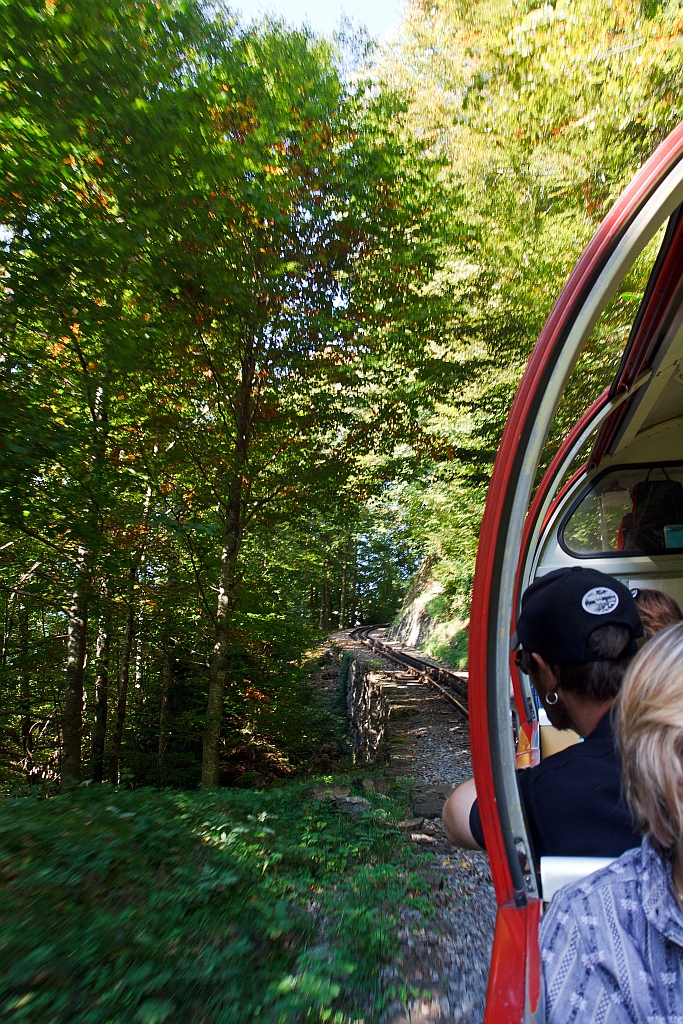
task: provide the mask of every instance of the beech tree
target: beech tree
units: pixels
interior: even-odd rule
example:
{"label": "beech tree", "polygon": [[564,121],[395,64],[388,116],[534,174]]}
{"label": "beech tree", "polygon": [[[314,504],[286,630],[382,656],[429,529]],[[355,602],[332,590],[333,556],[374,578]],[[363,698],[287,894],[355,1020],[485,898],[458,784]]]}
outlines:
{"label": "beech tree", "polygon": [[[202,785],[216,787],[226,684],[234,659],[237,590],[258,554],[245,540],[288,529],[288,520],[308,523],[320,503],[337,500],[361,456],[412,431],[435,379],[434,364],[423,356],[435,320],[421,315],[411,282],[427,283],[438,264],[429,240],[433,222],[446,214],[436,186],[437,164],[401,130],[402,106],[393,96],[342,83],[330,45],[277,26],[243,30],[221,8],[208,13],[194,0],[133,3],[120,0],[94,11],[81,0],[58,0],[45,6],[24,0],[0,7],[6,85],[0,93],[3,365],[8,399],[0,413],[8,458],[1,471],[1,515],[11,548],[7,585],[18,600],[16,567],[28,552],[41,551],[52,619],[42,625],[44,637],[56,636],[65,615],[64,673],[56,684],[62,781],[81,778],[84,693],[91,738],[90,775],[119,780],[130,699],[142,685],[145,644],[159,674],[156,764],[160,775],[167,755],[168,698],[173,688],[173,653],[181,632],[199,670],[207,666]],[[179,588],[192,613],[194,640],[168,610]],[[396,366],[399,356],[413,367],[412,384],[403,387]],[[145,621],[157,609],[163,626],[148,638]]]}
{"label": "beech tree", "polygon": [[[383,113],[366,108],[364,97],[345,94],[327,47],[299,35],[272,35],[250,43],[249,78],[236,92],[245,99],[236,108],[211,108],[204,133],[205,156],[195,153],[173,195],[173,224],[178,244],[164,254],[156,275],[167,289],[158,293],[159,315],[175,329],[175,365],[170,401],[179,412],[172,427],[173,473],[183,489],[182,512],[212,523],[221,539],[220,571],[203,753],[202,786],[218,785],[219,743],[234,595],[244,534],[269,505],[303,501],[325,475],[320,466],[337,459],[338,433],[355,414],[344,411],[350,389],[357,392],[360,348],[380,359],[397,344],[365,326],[371,308],[377,323],[391,322],[405,345],[393,308],[383,313],[367,303],[363,284],[371,266],[380,267],[389,252],[403,264],[412,254],[411,274],[430,272],[431,253],[415,253],[414,218],[427,193],[417,187],[427,175],[396,141],[390,146],[376,128]],[[420,361],[426,335],[412,332],[412,361]],[[180,225],[175,213],[179,206],[193,211]],[[225,88],[226,68],[213,67],[212,72]],[[286,68],[274,81],[264,70]],[[179,498],[175,484],[167,476],[165,485]],[[235,164],[239,171],[240,192],[235,184]],[[212,146],[225,158],[219,162]]]}
{"label": "beech tree", "polygon": [[[148,116],[150,102],[170,103],[170,87],[206,26],[198,8],[182,4],[117,4],[95,10],[67,2],[44,6],[27,3],[4,5],[0,12],[6,84],[2,92],[3,178],[0,213],[5,226],[3,332],[6,342],[5,367],[11,381],[12,406],[7,411],[8,434],[25,459],[7,468],[11,477],[5,490],[6,521],[59,552],[71,568],[66,671],[62,711],[62,778],[80,778],[83,686],[90,606],[100,563],[109,544],[139,518],[139,497],[118,471],[126,456],[109,430],[115,418],[119,435],[125,427],[112,408],[143,342],[145,315],[137,306],[136,287],[145,250],[145,223],[151,209],[140,187],[160,157],[161,119]],[[134,565],[123,576],[134,579]]]}

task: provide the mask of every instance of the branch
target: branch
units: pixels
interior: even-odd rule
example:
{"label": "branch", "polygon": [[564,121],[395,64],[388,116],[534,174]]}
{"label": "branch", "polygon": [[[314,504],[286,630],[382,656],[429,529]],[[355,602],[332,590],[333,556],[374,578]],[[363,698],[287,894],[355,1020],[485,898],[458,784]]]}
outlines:
{"label": "branch", "polygon": [[50,547],[58,552],[62,556],[74,564],[78,564],[78,560],[69,554],[63,548],[51,541],[41,536],[41,535],[22,524],[15,524],[14,528],[20,532]]}
{"label": "branch", "polygon": [[30,592],[23,591],[0,583],[0,590],[10,594],[32,599],[55,609],[66,613],[67,609],[59,603],[49,600],[40,595]]}
{"label": "branch", "polygon": [[197,565],[195,561],[195,556],[192,541],[188,533],[183,534],[185,540],[188,552],[193,568],[195,575],[198,590],[200,597],[210,621],[215,621],[215,616],[208,602]]}

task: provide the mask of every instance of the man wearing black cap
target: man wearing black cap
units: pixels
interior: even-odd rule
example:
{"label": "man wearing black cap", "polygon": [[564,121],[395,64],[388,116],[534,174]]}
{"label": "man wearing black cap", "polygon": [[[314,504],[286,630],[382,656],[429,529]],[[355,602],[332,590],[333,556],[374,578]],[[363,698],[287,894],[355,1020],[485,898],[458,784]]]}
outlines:
{"label": "man wearing black cap", "polygon": [[[544,759],[539,766],[519,771],[517,775],[536,860],[543,856],[617,856],[640,843],[632,818],[621,796],[621,766],[613,734],[611,710],[643,629],[631,591],[615,579],[592,569],[577,567],[556,570],[535,581],[523,595],[521,611],[512,641],[520,668],[531,677],[553,727],[574,730],[585,740]],[[485,847],[473,779],[456,788],[443,809],[444,831],[453,844],[475,849]]]}

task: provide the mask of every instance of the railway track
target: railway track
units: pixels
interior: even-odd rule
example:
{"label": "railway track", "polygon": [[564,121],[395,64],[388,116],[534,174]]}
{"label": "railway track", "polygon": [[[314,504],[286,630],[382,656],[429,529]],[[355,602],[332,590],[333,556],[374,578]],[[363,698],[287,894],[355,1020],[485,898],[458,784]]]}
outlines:
{"label": "railway track", "polygon": [[398,643],[377,638],[371,634],[388,627],[374,625],[357,627],[350,631],[350,637],[388,660],[413,673],[424,683],[439,691],[443,697],[453,704],[463,718],[468,722],[467,691],[467,673],[448,669],[408,653]]}
{"label": "railway track", "polygon": [[[472,777],[467,710],[467,674],[440,666],[416,651],[386,638],[386,626],[360,626],[340,636],[340,648],[365,661],[358,648],[372,652],[386,663],[384,670],[376,675],[389,711],[382,757],[386,759],[384,779],[409,780],[412,791],[410,817],[402,823],[406,838],[425,859],[420,870],[426,889],[431,888],[433,901],[430,914],[417,912],[413,904],[396,907],[400,951],[383,969],[382,984],[387,996],[386,1024],[429,1024],[482,1024],[496,911],[495,899],[486,852],[454,849],[444,834],[441,818],[443,803],[454,787]],[[399,990],[408,993],[403,1000],[392,995]]]}

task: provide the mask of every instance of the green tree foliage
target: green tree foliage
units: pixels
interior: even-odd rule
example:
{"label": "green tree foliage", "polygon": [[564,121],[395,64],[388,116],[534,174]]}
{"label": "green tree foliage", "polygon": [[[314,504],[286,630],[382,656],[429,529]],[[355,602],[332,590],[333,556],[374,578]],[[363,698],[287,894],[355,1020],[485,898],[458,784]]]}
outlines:
{"label": "green tree foliage", "polygon": [[[79,777],[195,783],[200,750],[206,788],[233,778],[234,755],[250,732],[262,694],[299,686],[299,664],[315,629],[390,618],[421,555],[430,559],[435,617],[452,619],[456,661],[462,657],[461,639],[486,483],[512,395],[535,337],[575,259],[622,186],[680,116],[679,22],[672,7],[645,9],[582,0],[538,8],[501,2],[464,7],[447,0],[409,5],[400,39],[381,55],[368,80],[341,81],[338,56],[328,44],[272,24],[244,30],[225,11],[179,0],[91,7],[75,0],[27,2],[0,5],[3,68],[0,97],[3,395],[0,411],[3,629],[2,686],[6,765]],[[558,414],[546,459],[585,402],[600,391],[612,372],[655,252],[652,245],[596,328]]]}
{"label": "green tree foliage", "polygon": [[[645,159],[681,119],[682,63],[679,8],[672,5],[605,4],[596,0],[559,0],[557,4],[510,3],[505,0],[464,5],[452,0],[414,1],[407,9],[400,38],[377,64],[378,80],[410,97],[406,126],[444,160],[444,178],[461,226],[459,235],[444,242],[440,270],[425,290],[425,302],[450,292],[454,314],[435,336],[434,347],[460,370],[459,384],[424,428],[434,444],[426,459],[404,491],[404,508],[424,551],[432,557],[432,576],[443,589],[433,608],[436,617],[466,620],[468,595],[486,484],[514,391],[533,344],[571,268],[604,214]],[[546,460],[581,410],[600,393],[614,372],[657,248],[651,244],[598,324],[569,385],[548,444]],[[453,657],[462,658],[462,644]]]}
{"label": "green tree foliage", "polygon": [[5,608],[3,690],[13,761],[31,775],[60,770],[62,779],[120,779],[123,770],[144,781],[194,783],[201,744],[203,786],[217,787],[229,742],[222,727],[228,706],[235,736],[252,717],[248,693],[276,674],[285,688],[293,684],[313,625],[347,624],[360,614],[387,615],[400,596],[398,577],[380,600],[359,546],[373,519],[361,506],[384,484],[383,464],[396,442],[421,433],[421,418],[449,375],[428,346],[442,302],[426,308],[418,296],[440,268],[434,238],[445,236],[448,210],[433,157],[403,130],[403,104],[391,93],[343,84],[330,45],[277,25],[243,29],[220,7],[210,13],[193,0],[89,5],[77,0],[38,2],[0,4],[3,79],[0,100],[3,380],[1,506]]}
{"label": "green tree foliage", "polygon": [[[306,652],[325,631],[363,621],[388,621],[413,578],[414,622],[425,611],[439,622],[430,649],[455,662],[464,661],[469,591],[488,477],[512,396],[537,334],[578,254],[625,183],[681,117],[681,17],[676,5],[560,0],[552,4],[411,0],[399,39],[352,77],[332,45],[274,23],[242,27],[222,5],[190,0],[0,0],[0,598],[0,784],[31,793],[1,805],[0,873],[8,895],[0,929],[4,1015],[10,1020],[343,1020],[372,1008],[392,905],[414,893],[391,822],[406,809],[390,799],[353,822],[306,800],[301,782],[248,792],[303,769],[333,771],[344,749],[339,709],[315,700]],[[604,314],[571,380],[544,457],[611,377],[656,251],[655,239]],[[56,800],[35,799],[38,782],[55,794],[60,779],[66,791]],[[182,794],[199,785],[225,793]],[[46,935],[45,913],[61,924]]]}

